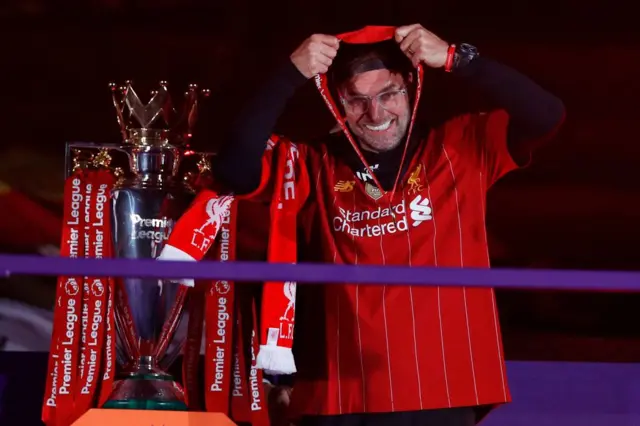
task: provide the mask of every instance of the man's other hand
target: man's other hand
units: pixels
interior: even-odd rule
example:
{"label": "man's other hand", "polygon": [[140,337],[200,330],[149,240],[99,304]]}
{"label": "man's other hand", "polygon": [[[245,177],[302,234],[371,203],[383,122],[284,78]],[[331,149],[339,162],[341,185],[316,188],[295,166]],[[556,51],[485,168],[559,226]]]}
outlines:
{"label": "man's other hand", "polygon": [[267,396],[268,406],[268,410],[271,423],[272,426],[291,426],[288,415],[288,407],[289,407],[292,388],[285,386],[273,386],[265,383],[265,392]]}
{"label": "man's other hand", "polygon": [[405,26],[398,27],[395,32],[395,39],[399,44],[401,49],[412,62],[414,66],[423,63],[432,68],[442,68],[446,63],[449,44],[419,24],[414,24]]}
{"label": "man's other hand", "polygon": [[329,35],[319,34],[314,34],[303,42],[292,54],[290,58],[293,63],[300,72],[303,75],[308,79],[317,74],[322,74],[327,72],[337,54],[339,46],[339,41],[337,37]]}

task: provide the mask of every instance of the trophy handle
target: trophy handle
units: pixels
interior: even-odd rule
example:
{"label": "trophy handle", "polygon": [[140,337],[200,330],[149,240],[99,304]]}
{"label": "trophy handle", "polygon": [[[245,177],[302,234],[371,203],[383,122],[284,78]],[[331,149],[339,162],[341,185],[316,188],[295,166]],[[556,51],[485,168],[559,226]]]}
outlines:
{"label": "trophy handle", "polygon": [[64,165],[65,169],[65,179],[69,177],[78,167],[84,167],[89,160],[89,156],[85,153],[88,151],[94,151],[101,148],[103,146],[90,142],[67,142],[65,145],[65,161]]}
{"label": "trophy handle", "polygon": [[112,149],[117,152],[123,153],[126,156],[130,172],[132,169],[133,171],[133,160],[130,154],[126,149],[121,146],[115,145]]}
{"label": "trophy handle", "polygon": [[65,148],[65,179],[69,178],[76,170],[81,169],[106,170],[110,170],[116,178],[121,179],[123,174],[121,167],[111,167],[112,157],[111,152],[117,148],[115,145],[106,145],[87,142],[73,142],[71,143],[67,142]]}

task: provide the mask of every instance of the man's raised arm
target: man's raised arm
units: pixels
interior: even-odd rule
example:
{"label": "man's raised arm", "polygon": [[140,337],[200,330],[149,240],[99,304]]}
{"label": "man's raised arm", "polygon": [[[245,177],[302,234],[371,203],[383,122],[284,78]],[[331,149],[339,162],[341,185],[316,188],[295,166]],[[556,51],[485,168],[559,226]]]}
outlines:
{"label": "man's raised arm", "polygon": [[238,194],[247,194],[258,188],[261,178],[262,158],[267,141],[273,133],[277,121],[296,90],[315,74],[326,72],[337,52],[338,44],[337,38],[329,35],[313,35],[302,43],[293,53],[290,58],[258,91],[244,107],[234,121],[228,139],[214,159],[213,170],[218,180],[225,188]]}

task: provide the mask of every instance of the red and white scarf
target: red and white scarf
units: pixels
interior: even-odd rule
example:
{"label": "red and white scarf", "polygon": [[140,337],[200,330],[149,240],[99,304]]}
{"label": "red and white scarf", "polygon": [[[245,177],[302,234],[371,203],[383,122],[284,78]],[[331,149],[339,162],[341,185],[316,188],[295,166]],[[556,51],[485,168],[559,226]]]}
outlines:
{"label": "red and white scarf", "polygon": [[[265,424],[268,420],[262,384],[262,369],[272,374],[289,374],[297,372],[292,352],[294,324],[296,282],[264,282],[260,317],[259,342],[254,308],[246,311],[254,302],[243,301],[242,292],[235,291],[233,282],[218,280],[208,284],[205,297],[205,404],[207,411],[225,412],[236,421],[251,421],[253,425]],[[231,196],[222,196],[211,190],[204,190],[176,224],[159,258],[163,260],[199,261],[208,256],[223,261],[235,260],[236,220],[236,199]],[[269,141],[264,163],[268,168],[273,154],[277,155],[274,177],[274,192],[271,202],[270,232],[267,258],[271,262],[295,263],[297,259],[296,222],[300,201],[296,196],[299,182],[296,176],[298,153],[296,146],[286,140]],[[242,366],[246,366],[244,347],[246,343],[250,344],[250,359],[248,375]],[[194,358],[195,345],[187,345],[186,359]],[[190,381],[185,377],[189,406],[197,409],[189,395]],[[191,279],[182,279],[183,284],[199,287]],[[251,334],[250,342],[245,342],[243,337]],[[215,247],[214,256],[209,255],[211,247]]]}

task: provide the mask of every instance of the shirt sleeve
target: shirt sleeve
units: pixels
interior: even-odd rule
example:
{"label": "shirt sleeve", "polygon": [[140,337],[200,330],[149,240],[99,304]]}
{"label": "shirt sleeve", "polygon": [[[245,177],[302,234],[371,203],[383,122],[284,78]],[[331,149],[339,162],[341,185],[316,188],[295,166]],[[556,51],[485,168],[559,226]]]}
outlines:
{"label": "shirt sleeve", "polygon": [[481,169],[485,172],[487,183],[487,188],[489,187],[506,174],[518,168],[517,164],[512,157],[508,147],[508,134],[509,116],[505,110],[498,110],[493,112],[482,114],[477,117],[477,129],[476,142],[478,145],[478,150],[481,154],[480,162]]}
{"label": "shirt sleeve", "polygon": [[518,168],[518,166],[512,157],[508,148],[507,138],[509,122],[509,116],[505,110],[500,109],[489,112],[485,112],[463,115],[449,124],[456,127],[449,132],[455,136],[453,141],[463,158],[475,167],[478,167],[485,177],[486,188],[490,187],[504,175]]}
{"label": "shirt sleeve", "polygon": [[565,108],[561,99],[544,89],[528,77],[512,68],[481,55],[466,65],[453,73],[467,84],[483,93],[498,108],[502,109],[508,114],[509,122],[507,138],[508,148],[515,161],[520,165],[525,165],[530,162],[532,153],[551,139],[564,121],[565,115]]}
{"label": "shirt sleeve", "polygon": [[212,169],[217,180],[226,190],[239,194],[254,193],[259,185],[261,176],[264,170],[262,166],[265,149],[265,142],[272,135],[278,119],[283,112],[288,101],[294,94],[307,80],[297,69],[291,61],[287,60],[242,108],[231,126],[228,138],[212,161]]}

